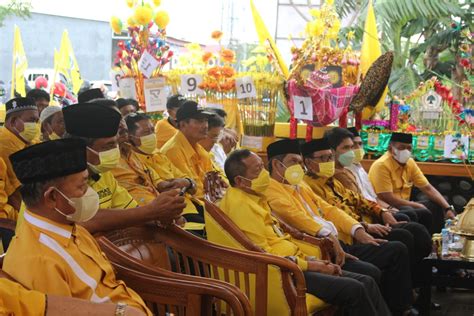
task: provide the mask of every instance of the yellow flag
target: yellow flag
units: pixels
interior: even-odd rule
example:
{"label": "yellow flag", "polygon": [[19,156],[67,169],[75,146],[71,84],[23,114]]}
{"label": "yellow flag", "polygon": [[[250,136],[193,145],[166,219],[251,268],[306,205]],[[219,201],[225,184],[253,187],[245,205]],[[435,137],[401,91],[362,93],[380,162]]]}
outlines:
{"label": "yellow flag", "polygon": [[[365,20],[364,34],[361,52],[360,74],[365,75],[372,64],[377,58],[381,56],[381,46],[378,38],[376,22],[372,1],[373,0],[369,0],[367,15],[366,22]],[[384,104],[385,98],[388,92],[388,88],[386,87],[378,103],[375,108],[364,108],[362,115],[362,119],[368,119],[374,114],[382,110]]]}
{"label": "yellow flag", "polygon": [[83,81],[81,77],[79,68],[72,46],[71,42],[69,38],[67,30],[64,30],[62,37],[61,42],[59,53],[55,54],[55,72],[61,72],[67,79],[71,80],[73,93],[77,93],[81,87]]}
{"label": "yellow flag", "polygon": [[286,79],[289,75],[289,71],[274,41],[264,23],[257,9],[254,4],[253,0],[250,0],[250,4],[254,21],[255,27],[259,38],[260,44],[265,45],[269,44],[271,49],[273,52],[276,58],[282,72]]}
{"label": "yellow flag", "polygon": [[26,96],[25,81],[24,74],[28,67],[28,64],[22,42],[19,28],[15,24],[14,33],[13,53],[12,70],[12,75],[11,98],[13,98],[15,91],[22,96]]}

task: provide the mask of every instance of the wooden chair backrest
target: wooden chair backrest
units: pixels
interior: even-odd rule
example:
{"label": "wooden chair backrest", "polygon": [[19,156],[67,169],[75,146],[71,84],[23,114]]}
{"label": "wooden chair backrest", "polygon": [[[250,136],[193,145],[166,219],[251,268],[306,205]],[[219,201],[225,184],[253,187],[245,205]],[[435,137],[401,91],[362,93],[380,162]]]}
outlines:
{"label": "wooden chair backrest", "polygon": [[226,315],[244,316],[247,315],[239,301],[227,288],[219,287],[203,282],[196,282],[159,276],[154,276],[133,270],[118,264],[113,264],[118,278],[122,279],[129,287],[134,289],[143,299],[154,315],[167,315],[172,314],[178,316],[190,316],[213,315],[214,297],[225,298],[230,313]]}
{"label": "wooden chair backrest", "polygon": [[[226,310],[226,315],[232,315],[232,311],[237,309],[235,308],[231,309],[231,305],[241,305],[244,315],[252,315],[251,307],[247,297],[234,285],[217,280],[176,273],[150,264],[138,259],[123,251],[104,236],[101,236],[96,239],[99,245],[113,265],[119,265],[154,276],[158,276],[170,278],[179,281],[189,281],[197,283],[205,283],[207,287],[213,287],[219,289],[225,288],[222,294],[215,296],[214,304],[218,313],[222,307],[220,301],[226,302],[225,306]],[[232,296],[229,297],[228,293],[232,293]]]}
{"label": "wooden chair backrest", "polygon": [[[255,301],[254,311],[256,315],[266,315],[267,302],[268,269],[270,265],[277,266],[281,269],[283,286],[286,292],[292,292],[289,304],[293,307],[298,304],[302,310],[294,315],[306,315],[306,307],[304,303],[306,290],[303,274],[296,264],[286,259],[262,253],[235,250],[223,247],[194,236],[178,227],[173,225],[165,229],[158,227],[133,227],[118,231],[107,233],[103,235],[115,245],[133,256],[150,264],[157,264],[161,267],[185,274],[217,279],[233,284],[240,288],[251,301]],[[301,286],[295,288],[292,278]],[[296,304],[296,298],[302,299],[303,303]],[[161,260],[155,260],[157,256],[162,256]],[[153,253],[150,257],[150,249],[153,249]],[[255,287],[250,287],[251,282]]]}

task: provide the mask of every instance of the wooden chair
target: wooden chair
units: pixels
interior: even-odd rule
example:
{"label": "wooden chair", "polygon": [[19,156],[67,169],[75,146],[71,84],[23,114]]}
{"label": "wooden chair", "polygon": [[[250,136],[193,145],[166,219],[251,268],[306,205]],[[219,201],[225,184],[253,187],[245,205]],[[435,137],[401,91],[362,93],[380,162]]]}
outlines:
{"label": "wooden chair", "polygon": [[[213,295],[213,301],[217,315],[220,315],[222,306],[219,301],[225,302],[225,311],[226,315],[252,315],[251,307],[247,297],[234,285],[217,280],[182,274],[175,273],[165,269],[160,268],[143,260],[139,260],[120,249],[104,236],[99,236],[97,240],[101,248],[114,267],[121,266],[141,272],[151,276],[164,277],[172,279],[178,282],[182,281],[190,283],[200,284],[203,291],[207,289],[207,295]],[[152,231],[146,228],[143,232],[145,236]],[[142,251],[142,257],[149,257]],[[210,308],[210,302],[207,302],[206,308]],[[160,256],[159,252],[154,254]],[[153,241],[153,234],[150,235]],[[150,241],[147,246],[152,244]],[[128,284],[127,280],[123,280]]]}
{"label": "wooden chair", "polygon": [[[240,288],[250,300],[255,315],[290,315],[307,316],[305,279],[301,270],[296,264],[284,258],[263,253],[252,251],[239,250],[223,247],[194,236],[174,225],[165,229],[158,227],[133,227],[118,231],[105,233],[105,237],[121,249],[134,257],[155,265],[182,273],[217,279],[233,284]],[[279,279],[278,287],[269,286],[269,277],[274,271],[278,271]],[[283,299],[285,308],[275,311],[268,309],[269,304]],[[275,290],[279,290],[283,295],[273,295]]]}
{"label": "wooden chair", "polygon": [[229,315],[231,310],[232,315],[240,316],[251,315],[245,312],[240,302],[228,288],[224,287],[218,287],[205,282],[197,282],[158,276],[147,274],[133,270],[118,264],[114,264],[116,272],[118,278],[122,279],[129,287],[134,289],[143,299],[154,315],[174,315],[178,316],[182,315],[190,316],[213,315],[213,304],[216,297],[224,299],[228,307]]}

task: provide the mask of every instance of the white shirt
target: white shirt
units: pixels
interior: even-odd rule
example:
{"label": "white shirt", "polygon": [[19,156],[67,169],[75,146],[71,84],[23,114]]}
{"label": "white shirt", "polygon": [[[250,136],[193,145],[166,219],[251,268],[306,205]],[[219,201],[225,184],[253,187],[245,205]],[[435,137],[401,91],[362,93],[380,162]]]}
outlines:
{"label": "white shirt", "polygon": [[352,164],[346,169],[348,169],[355,175],[357,182],[359,188],[364,198],[371,201],[376,202],[377,202],[377,196],[371,183],[367,173],[361,164]]}
{"label": "white shirt", "polygon": [[223,171],[224,169],[224,167],[225,161],[227,157],[225,152],[220,144],[217,143],[212,147],[211,152],[213,153],[214,157],[214,161]]}

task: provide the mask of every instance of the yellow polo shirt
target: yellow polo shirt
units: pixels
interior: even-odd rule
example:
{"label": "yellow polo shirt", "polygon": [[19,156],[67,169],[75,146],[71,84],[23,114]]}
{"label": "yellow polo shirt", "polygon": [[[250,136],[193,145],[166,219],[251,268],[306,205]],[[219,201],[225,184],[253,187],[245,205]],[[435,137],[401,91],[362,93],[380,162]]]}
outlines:
{"label": "yellow polo shirt", "polygon": [[[289,256],[294,256],[298,257],[298,264],[302,270],[307,270],[307,265],[306,256],[314,256],[321,259],[321,254],[319,248],[315,247],[305,247],[304,253],[300,248],[300,244],[288,234],[282,232],[278,222],[271,214],[271,210],[265,197],[249,194],[237,188],[230,187],[218,205],[221,209],[239,228],[254,244],[267,252],[275,255],[284,257]],[[207,236],[213,238],[210,232]],[[218,243],[218,240],[209,240]]]}
{"label": "yellow polo shirt", "polygon": [[161,149],[165,143],[173,137],[178,131],[168,120],[168,118],[163,118],[156,123],[155,127],[155,131],[157,142],[157,149]]}
{"label": "yellow polo shirt", "polygon": [[16,315],[39,316],[45,316],[46,298],[45,294],[35,291],[27,290],[17,283],[0,277],[0,315]]}
{"label": "yellow polo shirt", "polygon": [[137,202],[133,198],[127,191],[126,189],[119,185],[111,172],[106,172],[99,175],[95,174],[89,176],[88,184],[98,193],[100,202],[99,209],[125,209],[134,208],[138,206]]}
{"label": "yellow polo shirt", "polygon": [[414,160],[411,157],[404,166],[403,166],[396,161],[389,152],[387,152],[373,163],[369,171],[368,175],[376,193],[392,192],[397,197],[405,200],[409,200],[411,195],[412,187],[415,186],[419,188],[423,187],[429,184],[429,182],[419,168]]}
{"label": "yellow polo shirt", "polygon": [[114,169],[111,172],[120,186],[127,190],[140,207],[149,203],[158,196],[159,192],[156,188],[158,183],[162,181],[158,175],[154,170],[149,168],[141,162],[133,151],[130,151],[127,155],[122,154],[118,166]]}
{"label": "yellow polo shirt", "polygon": [[8,196],[5,189],[6,184],[8,180],[7,173],[7,168],[4,160],[0,157],[0,218],[5,218],[15,220],[17,221],[18,213],[12,206],[8,204]]}
{"label": "yellow polo shirt", "polygon": [[48,294],[72,297],[88,300],[98,303],[103,302],[123,302],[129,305],[140,309],[148,314],[152,315],[138,294],[126,286],[123,281],[117,280],[112,266],[100,249],[94,238],[82,226],[61,224],[27,211],[25,211],[23,224],[17,230],[16,235],[13,239],[4,260],[3,269],[25,287]]}
{"label": "yellow polo shirt", "polygon": [[179,132],[163,146],[162,151],[174,165],[178,169],[188,177],[194,180],[197,187],[197,191],[195,195],[198,199],[203,199],[204,195],[204,178],[206,173],[213,170],[212,162],[208,153],[201,145],[197,144],[193,148],[182,132]]}
{"label": "yellow polo shirt", "polygon": [[304,180],[316,194],[324,199],[328,203],[337,207],[345,212],[354,219],[359,222],[364,221],[368,223],[379,223],[382,209],[377,203],[367,200],[359,194],[347,188],[343,184],[333,177],[329,178],[321,178],[323,177],[314,178],[306,175]]}
{"label": "yellow polo shirt", "polygon": [[186,178],[186,175],[183,173],[171,163],[167,156],[160,151],[156,151],[153,155],[148,155],[137,153],[136,154],[140,161],[148,167],[152,169],[158,174],[161,179],[167,180],[179,178]]}
{"label": "yellow polo shirt", "polygon": [[27,144],[10,131],[5,127],[0,127],[0,156],[4,161],[6,165],[7,171],[7,180],[5,184],[5,191],[8,196],[12,195],[20,186],[21,184],[17,178],[12,167],[9,157],[12,154],[27,147]]}
{"label": "yellow polo shirt", "polygon": [[[303,182],[299,187],[299,192],[297,192],[294,186],[281,183],[271,178],[269,188],[266,190],[265,195],[273,212],[279,216],[290,225],[303,232],[316,236],[322,227],[312,216],[317,216],[333,223],[339,233],[338,238],[347,243],[352,244],[352,227],[359,224],[358,222],[336,207],[329,204],[320,197],[315,194],[308,185]],[[305,203],[311,209],[313,214],[309,212],[303,203]]]}

